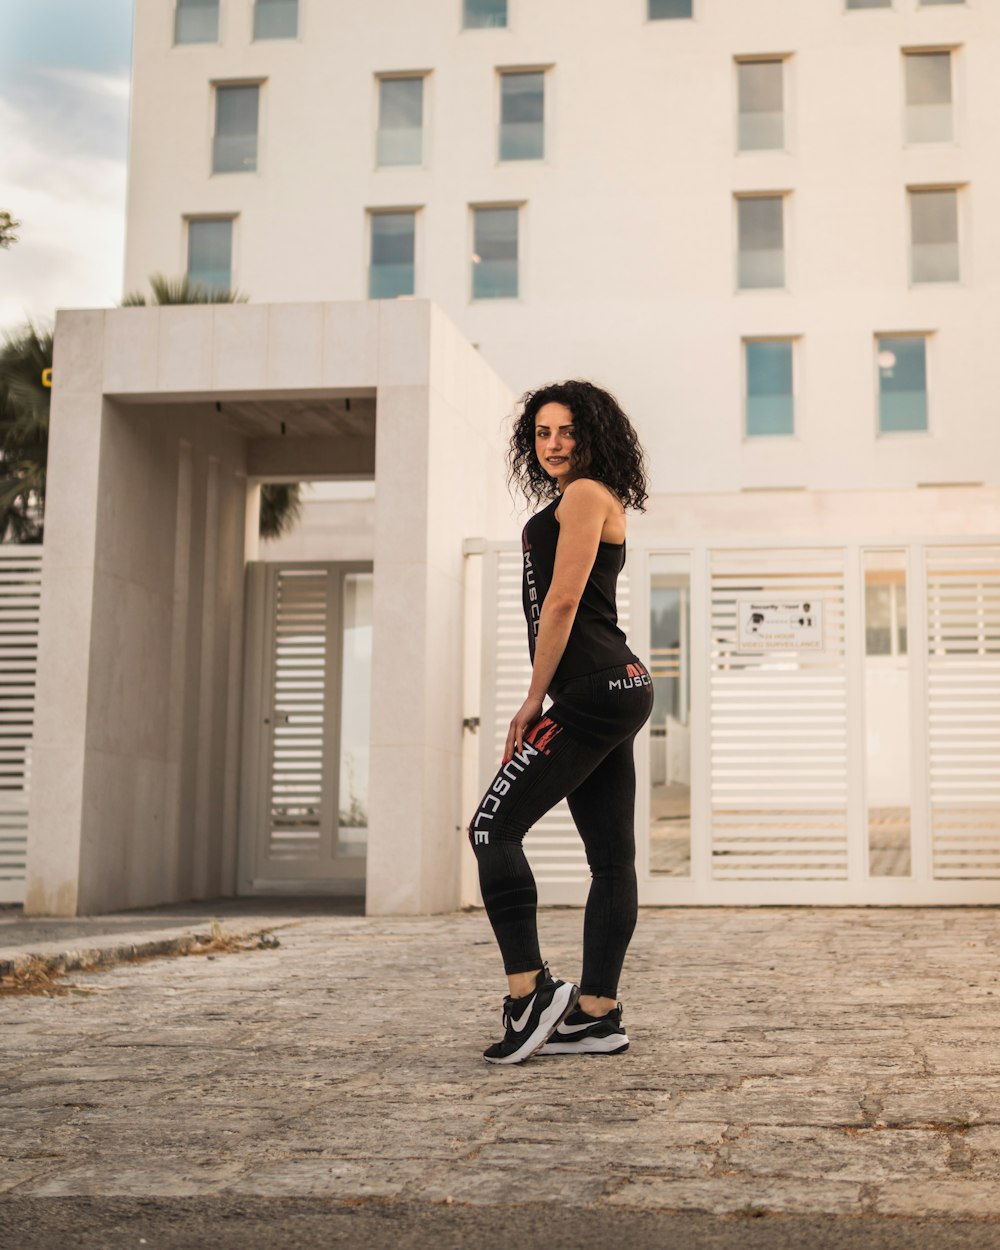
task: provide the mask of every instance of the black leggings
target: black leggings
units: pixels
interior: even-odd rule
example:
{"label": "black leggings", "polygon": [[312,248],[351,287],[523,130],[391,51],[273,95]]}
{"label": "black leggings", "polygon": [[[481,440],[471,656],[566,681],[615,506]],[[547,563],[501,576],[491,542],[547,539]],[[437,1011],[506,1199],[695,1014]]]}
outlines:
{"label": "black leggings", "polygon": [[616,999],[619,976],[637,916],[634,825],[635,781],[633,741],[652,710],[652,682],[644,666],[636,662],[565,681],[554,692],[555,702],[525,737],[522,750],[499,769],[470,823],[469,838],[477,858],[482,897],[509,975],[542,967],[536,924],[537,888],[522,846],[526,832],[542,816],[565,797],[583,842],[592,878],[585,913],[581,993]]}

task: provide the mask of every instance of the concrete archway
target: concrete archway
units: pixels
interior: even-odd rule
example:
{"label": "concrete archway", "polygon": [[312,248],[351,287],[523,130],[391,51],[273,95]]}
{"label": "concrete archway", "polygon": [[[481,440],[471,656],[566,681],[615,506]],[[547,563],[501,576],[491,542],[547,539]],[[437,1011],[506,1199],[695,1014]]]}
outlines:
{"label": "concrete archway", "polygon": [[292,305],[230,305],[60,313],[57,321],[26,895],[27,913],[68,915],[235,893],[238,842],[244,566],[257,552],[257,481],[374,474],[376,483],[373,696],[367,908],[375,914],[449,910],[459,903],[461,707],[455,660],[463,648],[462,539],[502,533],[506,522],[498,428],[511,399],[503,383],[437,308],[425,301]]}

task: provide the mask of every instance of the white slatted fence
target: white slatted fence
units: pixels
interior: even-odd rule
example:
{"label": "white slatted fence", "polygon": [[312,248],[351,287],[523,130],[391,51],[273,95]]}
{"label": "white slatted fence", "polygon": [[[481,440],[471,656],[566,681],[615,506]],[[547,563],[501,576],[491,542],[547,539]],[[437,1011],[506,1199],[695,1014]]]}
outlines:
{"label": "white slatted fence", "polygon": [[42,545],[0,545],[0,902],[22,902],[24,897],[31,763],[42,568]]}
{"label": "white slatted fence", "polygon": [[[520,550],[510,545],[491,545],[484,554],[483,683],[481,706],[484,711],[480,766],[484,787],[491,780],[502,758],[510,721],[526,696],[531,676],[526,625],[521,602],[522,556]],[[566,803],[562,801],[533,828],[525,842],[542,903],[578,903],[590,878],[583,847]],[[618,582],[619,618],[623,628],[628,630],[629,586],[626,567]]]}
{"label": "white slatted fence", "polygon": [[1000,546],[972,548],[934,547],[927,550],[929,764],[933,876],[944,879],[1000,878]]}
{"label": "white slatted fence", "polygon": [[[838,549],[776,550],[723,550],[711,552],[711,634],[709,683],[712,876],[718,880],[844,879],[847,875],[848,733],[844,617],[843,553]],[[737,630],[737,595],[823,601],[824,650],[740,654]]]}
{"label": "white slatted fence", "polygon": [[[691,721],[698,756],[693,755],[690,876],[658,876],[639,863],[641,902],[720,904],[787,903],[936,904],[1000,902],[1000,824],[1000,542],[927,538],[798,548],[787,545],[689,547],[697,635],[691,646]],[[864,552],[908,547],[909,654],[905,662],[908,722],[900,724],[898,749],[909,750],[910,795],[898,798],[907,848],[902,873],[886,874],[870,869],[870,813],[866,795],[866,655]],[[489,784],[502,751],[510,718],[524,696],[529,678],[526,630],[520,604],[521,553],[512,544],[487,545],[484,560],[484,598],[481,784]],[[743,597],[822,601],[823,646],[816,650],[739,651],[737,603]],[[526,845],[544,903],[582,903],[586,897],[587,866],[567,808],[562,803],[529,834]],[[650,601],[648,585],[621,583],[623,619],[631,603],[637,618],[631,636],[641,655]],[[639,842],[650,813],[644,734],[637,740]],[[632,576],[645,567],[645,553],[632,550]]]}

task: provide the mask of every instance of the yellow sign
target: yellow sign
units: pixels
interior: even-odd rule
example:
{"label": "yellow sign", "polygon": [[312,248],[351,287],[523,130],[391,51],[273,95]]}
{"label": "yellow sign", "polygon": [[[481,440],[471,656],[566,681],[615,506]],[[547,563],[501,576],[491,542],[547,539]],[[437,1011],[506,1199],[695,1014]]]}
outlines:
{"label": "yellow sign", "polygon": [[42,386],[46,388],[52,388],[52,368],[47,368],[43,370],[41,377]]}

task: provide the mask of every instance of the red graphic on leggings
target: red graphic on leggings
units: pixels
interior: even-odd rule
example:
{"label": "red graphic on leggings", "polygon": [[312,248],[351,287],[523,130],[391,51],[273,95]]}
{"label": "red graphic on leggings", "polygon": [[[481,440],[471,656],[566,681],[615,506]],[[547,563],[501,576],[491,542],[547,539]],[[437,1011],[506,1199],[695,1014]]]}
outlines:
{"label": "red graphic on leggings", "polygon": [[552,753],[547,747],[563,728],[548,717],[543,717],[536,724],[526,738],[528,742],[547,755]]}

